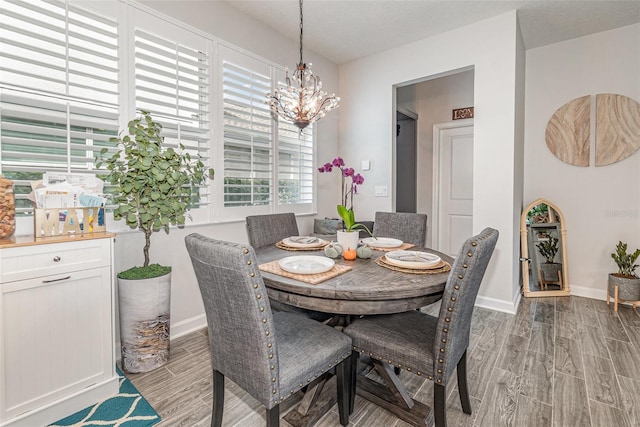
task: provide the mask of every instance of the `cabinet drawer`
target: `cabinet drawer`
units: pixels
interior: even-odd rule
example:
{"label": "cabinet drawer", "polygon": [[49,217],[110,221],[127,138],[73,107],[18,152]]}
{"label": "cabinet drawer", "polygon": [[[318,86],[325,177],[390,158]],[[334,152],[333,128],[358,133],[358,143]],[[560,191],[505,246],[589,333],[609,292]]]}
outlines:
{"label": "cabinet drawer", "polygon": [[110,245],[109,238],[57,243],[9,248],[0,251],[0,283],[4,283],[64,273],[74,271],[110,266]]}

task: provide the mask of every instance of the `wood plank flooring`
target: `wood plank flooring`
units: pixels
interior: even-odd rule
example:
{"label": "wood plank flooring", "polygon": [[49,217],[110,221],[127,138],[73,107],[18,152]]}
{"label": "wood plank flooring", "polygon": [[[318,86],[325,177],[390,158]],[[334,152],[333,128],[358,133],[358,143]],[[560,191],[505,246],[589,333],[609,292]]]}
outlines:
{"label": "wood plank flooring", "polygon": [[[469,384],[473,414],[465,415],[461,409],[454,375],[449,387],[447,415],[449,426],[516,427],[551,426],[555,427],[578,426],[602,427],[621,426],[640,426],[640,313],[628,306],[620,306],[617,314],[605,302],[572,296],[551,298],[523,299],[516,314],[510,315],[476,307],[472,325],[468,364]],[[201,330],[172,341],[170,362],[163,367],[146,374],[127,374],[133,383],[162,417],[159,427],[194,426],[209,426],[212,400],[210,360],[206,330]],[[232,382],[227,381],[223,425],[240,427],[265,426],[264,410],[260,404]],[[358,396],[349,425],[356,427],[406,427],[405,423],[384,410]],[[414,397],[432,405],[433,393],[432,383],[408,372],[401,372],[400,379]],[[317,423],[321,427],[340,426],[336,406]],[[281,416],[290,410],[302,397],[300,392],[282,404]],[[437,304],[422,310],[437,315]],[[287,427],[288,423],[283,420],[280,425]]]}

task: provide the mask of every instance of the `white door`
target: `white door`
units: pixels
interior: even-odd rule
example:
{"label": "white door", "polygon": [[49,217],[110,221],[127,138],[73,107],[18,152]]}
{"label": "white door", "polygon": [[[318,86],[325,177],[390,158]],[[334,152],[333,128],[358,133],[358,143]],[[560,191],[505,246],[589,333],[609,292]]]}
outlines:
{"label": "white door", "polygon": [[455,256],[463,242],[472,235],[473,183],[473,120],[469,119],[444,124],[434,125],[434,230],[434,240],[437,250]]}

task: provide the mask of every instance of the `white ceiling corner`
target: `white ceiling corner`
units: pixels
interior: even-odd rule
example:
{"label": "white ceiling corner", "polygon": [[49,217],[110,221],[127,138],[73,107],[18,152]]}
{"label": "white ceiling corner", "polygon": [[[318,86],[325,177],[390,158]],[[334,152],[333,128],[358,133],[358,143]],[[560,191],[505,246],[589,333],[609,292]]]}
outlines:
{"label": "white ceiling corner", "polygon": [[[424,0],[304,0],[304,47],[322,55],[336,64],[341,64],[441,33],[513,10],[518,10],[518,17],[525,47],[529,49],[640,22],[640,0],[623,1],[609,0],[540,0],[518,1],[486,0],[446,1]],[[298,0],[222,0],[235,8],[266,24],[290,39],[297,40],[299,32]]]}

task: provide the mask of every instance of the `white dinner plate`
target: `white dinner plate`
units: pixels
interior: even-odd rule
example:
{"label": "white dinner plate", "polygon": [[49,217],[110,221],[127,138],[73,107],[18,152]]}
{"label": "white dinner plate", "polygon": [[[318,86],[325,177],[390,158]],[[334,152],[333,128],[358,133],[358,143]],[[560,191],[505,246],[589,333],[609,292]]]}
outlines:
{"label": "white dinner plate", "polygon": [[437,266],[442,259],[437,255],[425,252],[401,250],[397,251],[392,251],[385,254],[387,262],[390,264],[400,267],[419,269],[428,269]]}
{"label": "white dinner plate", "polygon": [[331,270],[335,264],[334,260],[323,256],[291,256],[279,260],[279,266],[284,270],[291,273],[302,274],[316,274],[325,272]]}
{"label": "white dinner plate", "polygon": [[392,238],[382,237],[370,237],[362,240],[362,242],[369,245],[369,246],[381,248],[393,248],[402,246],[403,242],[402,240]]}
{"label": "white dinner plate", "polygon": [[294,248],[307,248],[322,247],[327,242],[324,240],[316,237],[310,236],[293,236],[286,238],[282,241],[284,245]]}

